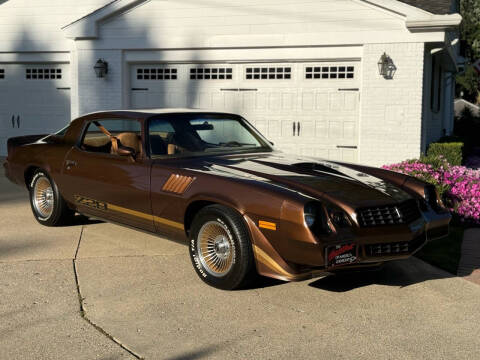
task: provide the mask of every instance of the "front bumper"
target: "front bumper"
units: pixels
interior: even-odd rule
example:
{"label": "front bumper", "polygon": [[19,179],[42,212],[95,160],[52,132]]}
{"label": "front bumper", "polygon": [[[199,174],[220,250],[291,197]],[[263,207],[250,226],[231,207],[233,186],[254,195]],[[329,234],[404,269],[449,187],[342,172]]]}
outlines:
{"label": "front bumper", "polygon": [[[417,252],[429,241],[449,235],[448,234],[451,215],[447,212],[437,213],[432,210],[422,213],[422,217],[407,225],[381,228],[357,228],[347,235],[343,234],[331,237],[328,241],[315,244],[307,244],[296,241],[291,243],[289,249],[278,249],[268,240],[251,219],[247,219],[252,236],[253,248],[258,272],[263,275],[289,281],[297,281],[319,276],[333,271],[353,269],[361,267],[366,267],[389,261],[408,258]],[[329,259],[331,249],[336,249],[342,261],[334,262]],[[347,256],[346,252],[342,252],[342,245],[347,251],[351,251],[352,244],[356,252]],[[295,258],[291,259],[294,253]]]}

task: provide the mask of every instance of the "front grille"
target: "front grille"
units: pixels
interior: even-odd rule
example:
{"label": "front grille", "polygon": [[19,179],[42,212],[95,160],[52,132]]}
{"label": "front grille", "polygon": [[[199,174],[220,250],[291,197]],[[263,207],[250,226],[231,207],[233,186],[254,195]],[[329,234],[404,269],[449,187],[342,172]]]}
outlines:
{"label": "front grille", "polygon": [[421,214],[417,203],[413,198],[400,204],[365,208],[357,211],[357,218],[361,227],[371,227],[401,224],[408,224],[416,220],[421,217]]}
{"label": "front grille", "polygon": [[426,239],[425,235],[422,235],[410,241],[390,243],[381,243],[365,245],[365,249],[366,255],[372,257],[398,255],[405,255],[413,252],[425,243]]}

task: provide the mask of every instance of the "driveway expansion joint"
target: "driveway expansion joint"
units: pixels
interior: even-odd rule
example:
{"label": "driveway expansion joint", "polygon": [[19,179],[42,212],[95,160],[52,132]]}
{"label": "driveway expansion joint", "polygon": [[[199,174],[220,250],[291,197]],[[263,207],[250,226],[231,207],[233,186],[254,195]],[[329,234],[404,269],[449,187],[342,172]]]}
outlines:
{"label": "driveway expansion joint", "polygon": [[77,268],[77,258],[82,238],[84,227],[83,225],[79,237],[78,243],[74,257],[72,261],[75,281],[79,303],[80,309],[80,314],[82,318],[99,332],[111,340],[118,345],[124,350],[133,356],[137,359],[143,360],[144,358],[128,347],[120,341],[106,331],[100,326],[91,320],[87,315],[84,305],[84,298],[81,293]]}

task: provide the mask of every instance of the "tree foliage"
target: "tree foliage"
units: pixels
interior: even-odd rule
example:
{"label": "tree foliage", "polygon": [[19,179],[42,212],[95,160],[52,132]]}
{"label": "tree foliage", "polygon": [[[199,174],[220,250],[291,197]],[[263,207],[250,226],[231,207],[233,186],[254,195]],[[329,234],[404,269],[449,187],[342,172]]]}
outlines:
{"label": "tree foliage", "polygon": [[460,0],[460,10],[463,20],[460,30],[461,32],[461,38],[465,44],[465,54],[467,62],[465,72],[457,77],[457,82],[459,90],[463,92],[466,99],[476,103],[479,96],[479,91],[480,77],[476,71],[472,68],[471,64],[480,58],[480,0]]}

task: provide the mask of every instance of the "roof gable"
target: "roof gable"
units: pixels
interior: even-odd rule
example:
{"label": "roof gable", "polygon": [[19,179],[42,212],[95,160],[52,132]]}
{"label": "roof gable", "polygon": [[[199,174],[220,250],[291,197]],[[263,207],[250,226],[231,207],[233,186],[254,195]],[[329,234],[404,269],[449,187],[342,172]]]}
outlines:
{"label": "roof gable", "polygon": [[[201,1],[193,3],[188,1],[169,2],[146,0],[115,0],[105,6],[63,27],[65,37],[73,39],[95,39],[99,37],[99,25],[113,21],[122,17],[126,13],[132,21],[132,10],[144,7],[145,3],[152,6],[182,8],[196,6],[202,11],[206,8],[216,10],[223,7],[234,9],[239,12],[254,11],[249,17],[259,18],[258,13],[267,21],[259,23],[265,26],[280,26],[285,18],[288,19],[295,15],[295,21],[301,30],[316,27],[324,21],[330,24],[329,31],[334,31],[344,25],[351,31],[365,31],[370,27],[379,28],[382,21],[388,21],[393,18],[397,22],[395,26],[406,30],[437,31],[445,30],[459,25],[461,19],[459,15],[436,15],[418,7],[412,6],[406,3],[443,3],[451,0],[355,0],[336,2],[323,1],[309,5],[324,9],[317,14],[298,7],[292,3],[278,4],[270,1],[262,2],[246,1],[244,5],[241,0],[224,0],[221,5],[214,1]],[[166,12],[159,12],[160,16],[155,19],[155,24],[168,23],[168,17],[161,21],[157,21]],[[283,21],[269,24],[269,17],[281,17]],[[368,16],[357,15],[369,11],[373,13]],[[290,31],[286,27],[284,36]],[[272,11],[272,6],[278,7]],[[208,22],[203,24],[207,26]]]}

